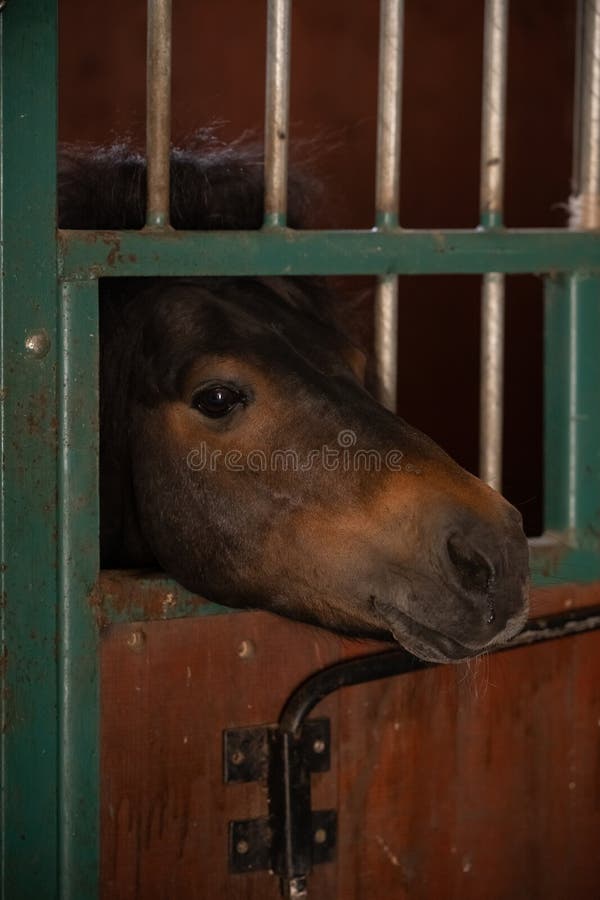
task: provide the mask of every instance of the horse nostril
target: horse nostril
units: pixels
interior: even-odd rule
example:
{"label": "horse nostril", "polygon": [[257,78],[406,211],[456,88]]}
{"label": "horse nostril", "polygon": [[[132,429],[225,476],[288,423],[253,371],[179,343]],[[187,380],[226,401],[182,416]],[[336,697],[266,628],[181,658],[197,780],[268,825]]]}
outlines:
{"label": "horse nostril", "polygon": [[[485,557],[479,552],[465,539],[455,533],[447,539],[447,548],[448,556],[457,573],[462,586],[467,590],[487,594],[492,586],[495,572],[493,567]],[[493,609],[490,613],[493,617]]]}

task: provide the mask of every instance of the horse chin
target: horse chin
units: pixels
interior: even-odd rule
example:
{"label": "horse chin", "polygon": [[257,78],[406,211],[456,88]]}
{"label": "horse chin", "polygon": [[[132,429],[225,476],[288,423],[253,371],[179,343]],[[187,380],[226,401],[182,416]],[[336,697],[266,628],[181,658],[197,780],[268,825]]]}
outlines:
{"label": "horse chin", "polygon": [[440,632],[413,619],[392,605],[378,602],[376,606],[397,643],[414,655],[425,661],[436,663],[459,662],[477,655],[483,648],[479,649],[466,647],[454,639]]}
{"label": "horse chin", "polygon": [[527,613],[526,609],[507,624],[504,629],[489,641],[473,646],[467,646],[449,635],[430,626],[416,620],[394,605],[380,601],[375,601],[374,606],[398,644],[414,655],[425,661],[435,663],[457,663],[478,656],[496,645],[500,645],[508,641],[520,631],[526,621]]}

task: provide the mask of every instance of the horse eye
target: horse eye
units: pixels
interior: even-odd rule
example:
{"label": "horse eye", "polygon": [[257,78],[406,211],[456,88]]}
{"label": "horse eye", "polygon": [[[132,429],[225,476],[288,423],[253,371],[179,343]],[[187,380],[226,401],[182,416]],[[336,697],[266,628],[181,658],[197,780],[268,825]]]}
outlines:
{"label": "horse eye", "polygon": [[207,417],[214,418],[224,417],[243,401],[243,395],[234,389],[223,385],[214,385],[202,389],[196,392],[192,400],[192,406]]}

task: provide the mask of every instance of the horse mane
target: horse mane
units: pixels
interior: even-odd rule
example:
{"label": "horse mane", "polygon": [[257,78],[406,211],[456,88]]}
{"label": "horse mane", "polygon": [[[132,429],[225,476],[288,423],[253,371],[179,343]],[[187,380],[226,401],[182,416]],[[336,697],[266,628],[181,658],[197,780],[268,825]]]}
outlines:
{"label": "horse mane", "polygon": [[[171,223],[176,230],[257,230],[262,225],[264,183],[262,147],[237,141],[227,145],[217,140],[213,130],[200,131],[184,146],[171,150]],[[146,159],[130,142],[122,141],[106,146],[86,144],[60,146],[58,162],[58,221],[61,228],[102,230],[141,229],[145,223],[146,189]],[[288,220],[291,228],[306,227],[306,218],[318,189],[317,181],[307,171],[292,169],[288,189]]]}

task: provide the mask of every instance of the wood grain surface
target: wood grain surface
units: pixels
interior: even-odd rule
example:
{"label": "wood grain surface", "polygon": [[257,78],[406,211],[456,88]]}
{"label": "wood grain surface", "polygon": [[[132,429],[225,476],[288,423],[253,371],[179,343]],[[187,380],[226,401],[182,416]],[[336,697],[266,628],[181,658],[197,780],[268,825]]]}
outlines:
{"label": "wood grain surface", "polygon": [[[310,900],[446,900],[543,900],[593,900],[600,896],[600,864],[596,841],[600,830],[600,632],[339,691],[318,707],[316,713],[332,718],[332,770],[313,778],[313,807],[338,809],[339,841],[336,862],[316,868],[310,879]],[[222,732],[227,727],[274,722],[287,695],[307,674],[342,657],[382,649],[382,645],[346,642],[324,632],[260,612],[114,626],[102,632],[102,889],[104,900],[274,900],[279,896],[276,879],[267,873],[228,875],[226,850],[228,820],[265,814],[266,796],[260,785],[224,785],[222,765]],[[559,611],[569,599],[578,605],[597,602],[598,587],[588,590],[545,591],[533,609]]]}

